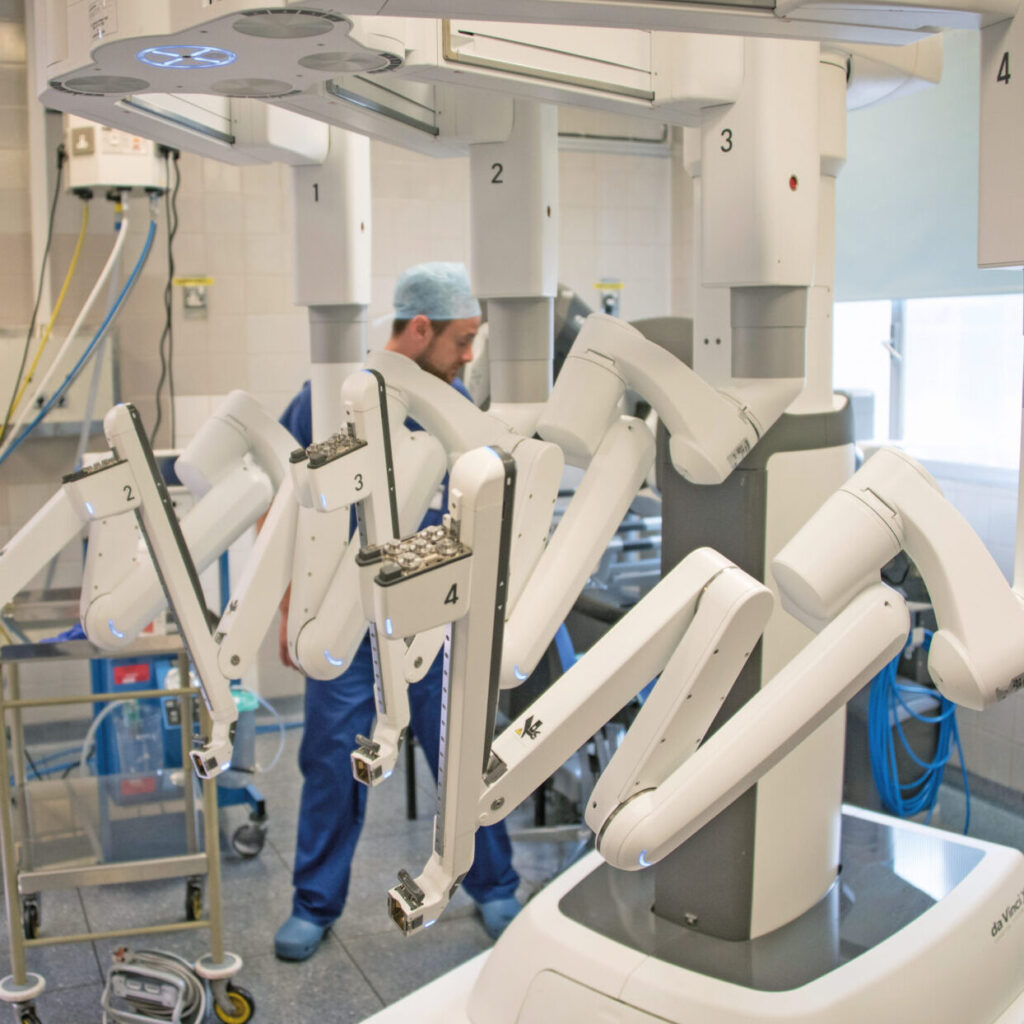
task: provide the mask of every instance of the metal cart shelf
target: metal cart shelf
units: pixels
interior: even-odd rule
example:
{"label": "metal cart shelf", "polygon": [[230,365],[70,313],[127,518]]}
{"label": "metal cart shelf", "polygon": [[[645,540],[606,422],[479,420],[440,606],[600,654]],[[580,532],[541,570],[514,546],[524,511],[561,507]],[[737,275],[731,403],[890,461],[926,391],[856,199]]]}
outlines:
{"label": "metal cart shelf", "polygon": [[[17,666],[30,661],[76,661],[110,656],[85,639],[48,643],[21,643],[0,648],[0,663],[6,680],[0,698],[0,831],[4,888],[12,974],[0,981],[0,999],[13,1005],[17,1022],[37,1021],[33,1001],[44,989],[45,979],[26,970],[25,949],[57,944],[199,929],[210,930],[210,952],[196,963],[196,972],[211,983],[215,1012],[221,1020],[248,1021],[252,1010],[244,990],[234,988],[229,979],[241,968],[241,959],[223,948],[217,785],[198,785],[190,769],[181,772],[179,801],[183,801],[184,852],[179,855],[102,862],[104,849],[85,824],[78,835],[95,789],[98,807],[103,803],[103,776],[41,784],[51,789],[39,799],[56,801],[59,809],[47,816],[55,825],[57,857],[47,864],[31,834],[32,788],[41,785],[27,780],[22,725],[22,709],[47,706],[103,703],[123,699],[117,692],[37,698],[22,698]],[[177,878],[186,878],[185,921],[80,934],[41,937],[36,935],[41,892],[85,886]],[[134,690],[129,697],[177,700],[180,711],[183,764],[189,765],[188,751],[192,741],[193,695],[200,691],[191,685],[172,691],[164,689]],[[132,657],[178,655],[180,680],[189,680],[188,659],[179,636],[142,637],[117,655]],[[202,917],[202,878],[206,879],[208,915]],[[201,803],[204,836],[199,835],[196,808]]]}

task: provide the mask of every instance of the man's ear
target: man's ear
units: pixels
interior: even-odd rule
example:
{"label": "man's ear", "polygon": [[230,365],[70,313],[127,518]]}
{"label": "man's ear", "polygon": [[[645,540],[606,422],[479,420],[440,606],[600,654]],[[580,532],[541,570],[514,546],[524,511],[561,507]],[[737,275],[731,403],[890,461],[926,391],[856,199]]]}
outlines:
{"label": "man's ear", "polygon": [[410,320],[404,332],[407,336],[409,347],[408,355],[416,360],[426,349],[432,339],[433,333],[431,321],[426,315],[418,314]]}

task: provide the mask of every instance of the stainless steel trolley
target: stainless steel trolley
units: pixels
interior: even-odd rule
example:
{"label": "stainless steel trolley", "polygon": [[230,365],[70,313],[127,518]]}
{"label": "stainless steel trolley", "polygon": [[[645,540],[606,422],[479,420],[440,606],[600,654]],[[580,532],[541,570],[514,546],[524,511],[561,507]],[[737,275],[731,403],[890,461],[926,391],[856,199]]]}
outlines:
{"label": "stainless steel trolley", "polygon": [[[116,692],[38,698],[22,697],[17,666],[28,661],[92,659],[107,656],[86,639],[53,643],[21,643],[0,648],[0,661],[5,683],[0,698],[0,832],[4,889],[12,973],[0,981],[0,1000],[12,1004],[17,1022],[39,1022],[33,1002],[46,987],[43,976],[26,971],[26,949],[57,944],[199,929],[210,930],[210,952],[195,963],[196,974],[209,981],[217,1019],[235,1024],[250,1020],[253,1010],[252,997],[230,981],[243,965],[240,957],[223,949],[217,786],[212,782],[202,786],[200,795],[192,772],[187,766],[182,772],[180,800],[184,800],[184,854],[104,863],[103,850],[85,821],[95,793],[98,806],[102,801],[101,776],[44,783],[53,791],[38,798],[55,802],[44,817],[64,844],[49,864],[32,836],[33,790],[41,784],[28,781],[25,764],[21,709],[57,705],[102,703],[122,699]],[[152,881],[177,877],[186,878],[186,921],[59,936],[37,936],[41,892],[104,884]],[[194,685],[171,691],[164,689],[133,690],[130,697],[176,700],[180,712],[183,765],[188,766],[192,735]],[[189,681],[188,660],[179,636],[142,637],[123,651],[124,655],[143,657],[178,654],[180,680]],[[208,915],[202,917],[202,878],[206,879]],[[200,843],[196,810],[201,801],[204,834]]]}

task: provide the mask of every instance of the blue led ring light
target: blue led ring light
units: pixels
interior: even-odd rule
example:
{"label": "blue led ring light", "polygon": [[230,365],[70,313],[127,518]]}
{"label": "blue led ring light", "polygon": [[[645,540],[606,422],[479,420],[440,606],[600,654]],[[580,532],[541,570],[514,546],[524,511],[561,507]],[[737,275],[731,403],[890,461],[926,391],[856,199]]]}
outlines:
{"label": "blue led ring light", "polygon": [[237,54],[226,49],[205,45],[183,45],[153,46],[137,52],[137,59],[145,64],[163,69],[184,70],[195,70],[222,67],[233,63],[237,58]]}

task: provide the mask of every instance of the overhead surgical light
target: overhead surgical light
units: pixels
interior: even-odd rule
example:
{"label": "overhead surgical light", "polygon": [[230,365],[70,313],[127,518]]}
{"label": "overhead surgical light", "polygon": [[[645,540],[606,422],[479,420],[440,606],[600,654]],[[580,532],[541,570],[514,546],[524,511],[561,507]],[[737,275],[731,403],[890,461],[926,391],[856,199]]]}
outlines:
{"label": "overhead surgical light", "polygon": [[222,48],[206,45],[176,44],[172,45],[149,47],[138,52],[136,56],[139,61],[148,65],[164,69],[183,70],[198,70],[222,67],[233,63],[237,58],[237,53]]}

